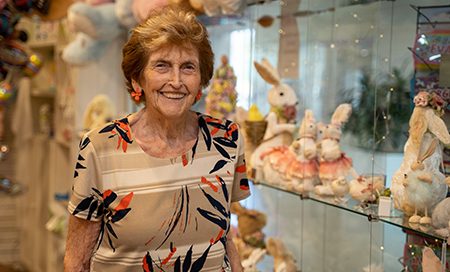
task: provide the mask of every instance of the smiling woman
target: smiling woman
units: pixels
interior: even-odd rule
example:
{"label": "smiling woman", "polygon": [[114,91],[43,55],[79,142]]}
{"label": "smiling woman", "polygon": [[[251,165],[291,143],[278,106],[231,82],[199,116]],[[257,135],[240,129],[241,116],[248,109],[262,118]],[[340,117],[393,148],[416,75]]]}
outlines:
{"label": "smiling woman", "polygon": [[230,204],[250,196],[246,172],[243,137],[236,124],[228,120],[219,120],[189,109],[201,96],[201,89],[207,86],[213,74],[213,55],[206,28],[191,14],[172,6],[154,11],[132,31],[131,38],[124,48],[122,68],[132,100],[137,104],[144,103],[145,107],[138,112],[95,129],[86,134],[81,141],[72,194],[69,204],[70,217],[66,254],[64,263],[65,271],[181,271],[243,271],[233,241],[227,237],[230,226]]}

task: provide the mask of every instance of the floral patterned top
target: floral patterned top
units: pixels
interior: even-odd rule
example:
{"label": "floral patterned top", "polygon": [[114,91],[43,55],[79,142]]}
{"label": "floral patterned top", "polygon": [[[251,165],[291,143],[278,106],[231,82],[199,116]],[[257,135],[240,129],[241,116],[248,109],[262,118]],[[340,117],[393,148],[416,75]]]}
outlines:
{"label": "floral patterned top", "polygon": [[101,230],[91,263],[91,271],[128,271],[231,271],[225,249],[230,223],[230,203],[250,196],[244,156],[244,139],[236,124],[227,120],[220,120],[198,113],[199,133],[197,141],[191,150],[179,157],[172,159],[159,159],[146,154],[140,147],[131,132],[127,118],[115,121],[87,133],[81,140],[71,199],[68,208],[69,212],[79,218],[103,222]]}

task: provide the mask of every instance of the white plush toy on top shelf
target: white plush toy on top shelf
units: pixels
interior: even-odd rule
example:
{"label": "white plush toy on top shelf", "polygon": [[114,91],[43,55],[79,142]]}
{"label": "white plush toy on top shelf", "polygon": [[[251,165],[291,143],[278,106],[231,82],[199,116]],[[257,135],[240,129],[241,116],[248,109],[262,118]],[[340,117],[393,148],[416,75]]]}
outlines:
{"label": "white plush toy on top shelf", "polygon": [[260,157],[264,150],[270,147],[279,146],[286,144],[290,144],[290,142],[286,143],[284,140],[286,134],[292,138],[295,130],[295,124],[288,123],[295,120],[297,111],[295,106],[298,104],[298,100],[294,91],[290,86],[280,81],[280,77],[276,69],[271,65],[269,61],[263,58],[261,63],[254,62],[254,66],[262,78],[268,83],[273,85],[273,86],[268,93],[267,99],[272,108],[266,119],[267,123],[267,127],[261,144],[256,148],[252,154],[250,163],[252,168],[256,170],[256,182],[262,176],[263,162]]}
{"label": "white plush toy on top shelf", "polygon": [[[411,171],[407,172],[404,179],[403,184],[405,187],[404,203],[408,203],[414,207],[415,209],[414,215],[410,217],[409,222],[412,223],[431,224],[431,219],[427,214],[432,210],[427,209],[434,200],[440,193],[442,189],[440,185],[426,170],[423,161],[434,153],[438,144],[437,139],[433,139],[425,153],[421,157],[418,156],[417,160],[411,164]],[[421,218],[418,214],[419,212],[425,216]]]}
{"label": "white plush toy on top shelf", "polygon": [[352,158],[345,157],[345,153],[341,152],[339,141],[342,133],[341,126],[347,122],[351,114],[352,109],[350,104],[345,103],[338,106],[332,116],[331,123],[325,127],[323,138],[320,144],[321,151],[319,172],[319,176],[323,184],[315,187],[315,193],[322,195],[334,195],[331,186],[332,181],[342,176],[346,179],[350,172],[355,180],[357,176],[356,172],[353,168]]}
{"label": "white plush toy on top shelf", "polygon": [[[420,92],[414,99],[415,106],[409,122],[410,128],[409,133],[410,135],[404,147],[404,157],[401,166],[392,176],[391,185],[392,194],[394,202],[394,208],[400,210],[411,216],[415,211],[415,206],[404,201],[404,192],[405,188],[402,184],[404,179],[404,174],[408,172],[412,163],[417,159],[418,155],[423,153],[425,148],[429,146],[432,140],[436,137],[445,144],[450,144],[450,136],[444,122],[440,117],[443,113],[443,109],[445,102],[437,95],[424,92]],[[444,199],[447,193],[447,186],[445,183],[445,176],[438,170],[442,159],[442,151],[439,144],[433,153],[430,157],[423,161],[426,170],[432,177],[439,189],[439,193],[435,196],[434,200],[429,203],[428,212],[432,212],[435,206]]]}

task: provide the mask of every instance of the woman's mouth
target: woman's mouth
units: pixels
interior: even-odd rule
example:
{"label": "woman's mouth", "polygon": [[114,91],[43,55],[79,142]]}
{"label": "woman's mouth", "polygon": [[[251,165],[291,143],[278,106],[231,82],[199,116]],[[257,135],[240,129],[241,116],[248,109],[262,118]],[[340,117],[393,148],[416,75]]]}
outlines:
{"label": "woman's mouth", "polygon": [[186,94],[180,93],[175,93],[165,92],[160,93],[165,97],[171,99],[179,99],[184,98],[182,97],[186,96]]}

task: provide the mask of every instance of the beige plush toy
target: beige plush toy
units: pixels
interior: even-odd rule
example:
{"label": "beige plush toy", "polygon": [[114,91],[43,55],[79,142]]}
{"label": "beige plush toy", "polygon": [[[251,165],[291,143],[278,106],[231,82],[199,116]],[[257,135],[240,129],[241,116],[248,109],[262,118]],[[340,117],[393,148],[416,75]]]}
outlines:
{"label": "beige plush toy", "polygon": [[87,131],[105,124],[110,121],[114,118],[115,112],[114,107],[108,95],[103,94],[99,94],[94,97],[89,104],[84,114],[83,121],[83,130]]}
{"label": "beige plush toy", "polygon": [[274,258],[274,272],[297,272],[297,264],[295,259],[292,253],[288,251],[284,243],[278,238],[272,238],[272,237],[268,239],[266,246],[267,253]]}
{"label": "beige plush toy", "polygon": [[265,236],[261,230],[265,226],[267,222],[267,218],[266,214],[256,210],[249,210],[241,206],[239,202],[233,202],[231,208],[231,212],[237,215],[238,219],[238,231],[235,238],[233,238],[234,243],[236,244],[237,250],[241,258],[241,261],[248,259],[252,253],[253,250],[257,248],[264,248],[265,246],[264,242]]}
{"label": "beige plush toy", "polygon": [[425,247],[424,251],[423,249],[422,266],[423,272],[445,272],[445,270],[442,270],[442,265],[440,260],[439,259],[429,247]]}

